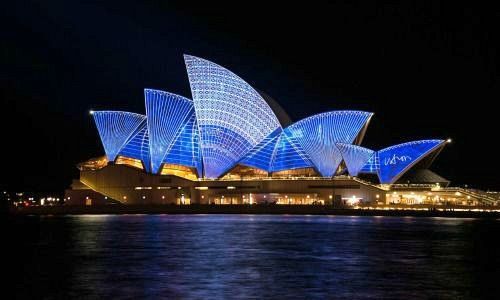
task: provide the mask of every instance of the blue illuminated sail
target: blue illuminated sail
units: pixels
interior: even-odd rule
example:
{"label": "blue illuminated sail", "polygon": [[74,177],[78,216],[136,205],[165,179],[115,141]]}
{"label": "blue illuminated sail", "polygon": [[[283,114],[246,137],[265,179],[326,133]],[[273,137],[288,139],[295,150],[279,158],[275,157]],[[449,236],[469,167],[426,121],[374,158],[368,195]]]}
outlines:
{"label": "blue illuminated sail", "polygon": [[342,160],[342,157],[335,144],[338,143],[345,143],[350,144],[354,142],[373,114],[371,113],[359,111],[334,111],[323,113],[312,116],[292,124],[289,129],[293,137],[302,147],[311,159],[319,173],[323,176],[328,177],[333,176]]}
{"label": "blue illuminated sail", "polygon": [[122,149],[119,154],[126,157],[137,159],[142,161],[146,172],[151,172],[150,152],[149,145],[149,139],[146,121],[145,119],[136,132],[130,140]]}
{"label": "blue illuminated sail", "polygon": [[196,168],[198,174],[201,178],[202,172],[201,155],[199,147],[199,138],[196,117],[193,111],[189,119],[179,130],[174,141],[172,146],[165,157],[163,162],[170,164],[176,164]]}
{"label": "blue illuminated sail", "polygon": [[349,144],[337,143],[336,145],[340,152],[346,164],[348,171],[351,176],[357,176],[361,169],[366,165],[370,158],[372,158],[376,152],[372,150],[360,146]]}
{"label": "blue illuminated sail", "polygon": [[108,161],[114,161],[116,157],[122,148],[131,137],[136,130],[146,118],[144,115],[134,113],[119,111],[93,111],[92,114],[107,157]]}
{"label": "blue illuminated sail", "polygon": [[204,170],[204,176],[208,178],[215,178],[219,177],[229,170],[254,147],[270,134],[281,126],[276,116],[261,95],[242,79],[230,71],[210,61],[192,56],[186,55],[184,56],[200,133],[200,141]]}
{"label": "blue illuminated sail", "polygon": [[194,113],[192,101],[187,98],[174,94],[157,90],[145,89],[145,101],[146,107],[147,123],[149,134],[150,148],[151,168],[153,173],[158,173],[165,157],[173,144],[176,134],[190,119]]}
{"label": "blue illuminated sail", "polygon": [[272,163],[277,143],[279,140],[282,133],[282,129],[280,127],[264,139],[249,152],[239,163],[244,165],[261,169],[271,173],[272,167]]}
{"label": "blue illuminated sail", "polygon": [[296,141],[291,133],[287,127],[282,133],[279,137],[274,154],[272,162],[271,171],[275,172],[300,168],[314,167],[314,166],[306,152],[302,148]]}
{"label": "blue illuminated sail", "polygon": [[445,140],[421,140],[417,141],[414,141],[392,146],[378,151],[378,157],[380,164],[379,177],[381,183],[388,184],[394,183],[398,179],[408,170],[423,158],[441,147],[445,144]]}

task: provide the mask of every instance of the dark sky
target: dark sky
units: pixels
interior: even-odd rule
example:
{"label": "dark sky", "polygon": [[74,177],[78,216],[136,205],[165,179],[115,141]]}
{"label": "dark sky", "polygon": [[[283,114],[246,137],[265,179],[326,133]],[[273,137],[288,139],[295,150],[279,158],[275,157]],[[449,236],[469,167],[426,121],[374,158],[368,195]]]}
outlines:
{"label": "dark sky", "polygon": [[497,174],[500,167],[497,150],[499,85],[498,61],[499,11],[492,7],[460,5],[455,2],[391,1],[384,3],[349,1],[272,5],[270,1],[231,2],[218,4],[208,0],[201,5],[191,1],[172,3],[165,1],[114,1],[12,1],[3,4],[0,13],[2,28],[0,55],[1,118],[3,158],[0,184],[9,189],[41,191],[62,191],[78,174],[75,163],[104,154],[95,127],[88,113],[90,109],[124,110],[144,113],[143,88],[157,88],[191,97],[182,55],[186,53],[209,59],[233,71],[252,85],[275,98],[295,121],[318,112],[342,109],[357,109],[375,112],[363,146],[379,149],[396,143],[425,138],[453,138],[453,142],[439,156],[432,169],[457,184],[468,184],[475,187],[500,189]]}

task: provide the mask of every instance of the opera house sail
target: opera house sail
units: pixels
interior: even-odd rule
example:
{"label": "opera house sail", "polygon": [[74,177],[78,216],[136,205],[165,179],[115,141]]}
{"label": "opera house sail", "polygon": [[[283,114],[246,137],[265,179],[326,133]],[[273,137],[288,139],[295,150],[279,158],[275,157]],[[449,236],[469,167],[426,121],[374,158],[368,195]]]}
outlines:
{"label": "opera house sail", "polygon": [[376,150],[369,149],[362,145],[364,135],[373,116],[371,112],[342,110],[319,113],[295,122],[291,121],[283,108],[269,96],[254,88],[238,75],[211,61],[189,55],[184,55],[191,96],[187,97],[155,89],[144,89],[145,107],[144,114],[119,111],[91,111],[106,155],[79,164],[80,178],[71,191],[76,199],[78,190],[87,191],[86,199],[103,197],[125,203],[241,203],[268,202],[282,204],[330,203],[351,201],[383,201],[389,190],[404,181],[412,184],[411,174],[426,174],[428,182],[419,183],[448,185],[448,181],[428,169],[446,143],[444,139],[430,139],[408,142]]}

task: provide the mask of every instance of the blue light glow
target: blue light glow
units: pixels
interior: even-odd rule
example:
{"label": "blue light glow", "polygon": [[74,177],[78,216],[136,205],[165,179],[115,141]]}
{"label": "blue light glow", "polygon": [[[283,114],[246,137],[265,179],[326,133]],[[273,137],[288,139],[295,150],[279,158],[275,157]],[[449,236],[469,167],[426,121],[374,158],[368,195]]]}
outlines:
{"label": "blue light glow", "polygon": [[292,124],[289,128],[293,138],[299,143],[311,159],[319,173],[323,176],[328,177],[333,176],[342,160],[342,157],[335,144],[338,143],[345,143],[349,144],[353,143],[373,114],[371,113],[359,111],[333,111],[315,115]]}
{"label": "blue light glow", "polygon": [[166,155],[172,146],[176,135],[181,129],[190,119],[193,114],[193,102],[187,98],[174,94],[157,90],[145,89],[145,101],[146,107],[147,123],[149,134],[150,148],[151,168],[153,173],[158,173]]}
{"label": "blue light glow", "polygon": [[282,132],[280,136],[276,146],[272,163],[271,171],[276,172],[284,170],[288,170],[300,168],[314,167],[314,166],[308,155],[306,153],[294,138],[288,128]]}
{"label": "blue light glow", "polygon": [[420,140],[392,146],[379,151],[378,152],[378,157],[380,164],[379,177],[381,183],[387,184],[391,184],[396,181],[408,170],[423,158],[446,144],[444,140]]}
{"label": "blue light glow", "polygon": [[366,163],[359,172],[360,173],[376,174],[378,175],[379,174],[380,166],[378,155],[378,154],[376,151],[368,160]]}
{"label": "blue light glow", "polygon": [[446,143],[442,140],[425,140],[406,143],[375,151],[358,146],[364,134],[372,113],[359,111],[332,111],[311,116],[283,128],[267,101],[271,102],[285,124],[290,124],[290,120],[278,105],[269,97],[258,92],[242,79],[230,71],[212,62],[192,56],[184,55],[193,100],[174,94],[157,90],[145,89],[146,116],[129,112],[113,111],[91,111],[108,160],[115,161],[118,155],[143,161],[145,171],[157,174],[161,172],[162,164],[180,165],[196,169],[199,177],[210,178],[219,178],[238,164],[261,169],[269,173],[302,168],[314,168],[322,177],[331,177],[335,175],[343,159],[350,175],[356,176],[360,173],[376,173],[382,184],[393,184],[407,171],[428,155],[434,152]]}
{"label": "blue light glow", "polygon": [[108,161],[114,161],[119,152],[136,131],[137,129],[146,118],[146,116],[134,113],[119,111],[94,111],[92,114],[107,157]]}
{"label": "blue light glow", "polygon": [[258,168],[267,172],[271,172],[272,168],[272,163],[277,143],[279,141],[282,131],[281,127],[265,138],[248,153],[239,163],[248,166]]}
{"label": "blue light glow", "polygon": [[200,140],[204,169],[204,176],[208,178],[217,178],[225,173],[266,137],[281,126],[278,120],[269,106],[259,93],[243,80],[232,72],[212,62],[192,56],[184,55],[200,134]]}
{"label": "blue light glow", "polygon": [[360,146],[349,144],[337,143],[336,145],[340,152],[346,164],[348,171],[351,176],[357,176],[361,169],[367,164],[368,160],[374,156],[375,151]]}
{"label": "blue light glow", "polygon": [[141,124],[136,132],[132,137],[128,143],[123,147],[119,154],[120,155],[131,158],[138,159],[142,161],[146,172],[150,172],[151,170],[150,154],[149,143],[149,139],[147,127],[147,121],[145,119]]}
{"label": "blue light glow", "polygon": [[202,173],[201,155],[199,147],[199,139],[196,118],[193,110],[188,121],[182,126],[177,134],[172,146],[165,157],[163,162],[171,164],[183,165],[184,166],[196,168],[199,177],[201,177]]}

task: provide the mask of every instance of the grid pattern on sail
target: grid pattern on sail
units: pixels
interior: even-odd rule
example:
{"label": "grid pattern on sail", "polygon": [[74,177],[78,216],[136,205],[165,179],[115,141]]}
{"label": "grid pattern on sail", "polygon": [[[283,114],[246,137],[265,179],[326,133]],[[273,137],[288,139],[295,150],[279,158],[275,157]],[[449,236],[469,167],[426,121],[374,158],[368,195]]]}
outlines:
{"label": "grid pattern on sail", "polygon": [[134,113],[119,111],[94,111],[92,114],[107,157],[108,161],[114,161],[116,157],[122,148],[145,119],[146,116]]}
{"label": "grid pattern on sail", "polygon": [[312,116],[292,124],[289,128],[293,137],[302,147],[309,156],[320,174],[325,177],[329,177],[333,176],[342,160],[341,154],[335,144],[340,142],[350,144],[353,142],[373,114],[372,113],[357,111],[333,111],[331,112],[323,113]]}
{"label": "grid pattern on sail", "polygon": [[137,131],[126,145],[122,149],[119,154],[120,155],[131,158],[138,159],[142,161],[146,172],[150,172],[151,170],[150,160],[149,139],[147,127],[145,119],[139,127]]}
{"label": "grid pattern on sail", "polygon": [[340,152],[344,161],[345,161],[348,171],[351,176],[357,176],[360,171],[367,163],[369,159],[373,157],[375,151],[360,146],[349,144],[337,143],[336,145]]}
{"label": "grid pattern on sail", "polygon": [[233,166],[268,135],[281,126],[277,118],[265,100],[245,81],[230,71],[212,62],[192,56],[184,55],[200,134],[200,140],[205,176],[209,178],[215,178],[219,177]]}
{"label": "grid pattern on sail", "polygon": [[162,162],[169,151],[178,132],[194,113],[192,101],[184,97],[174,94],[157,90],[145,89],[145,99],[147,120],[147,124],[149,133],[150,147],[151,168],[153,173],[159,173]]}
{"label": "grid pattern on sail", "polygon": [[164,163],[181,165],[196,168],[199,178],[202,174],[201,155],[200,156],[198,130],[196,121],[196,117],[194,113],[192,113],[188,121],[180,128],[178,133],[177,133],[172,146],[164,159]]}

